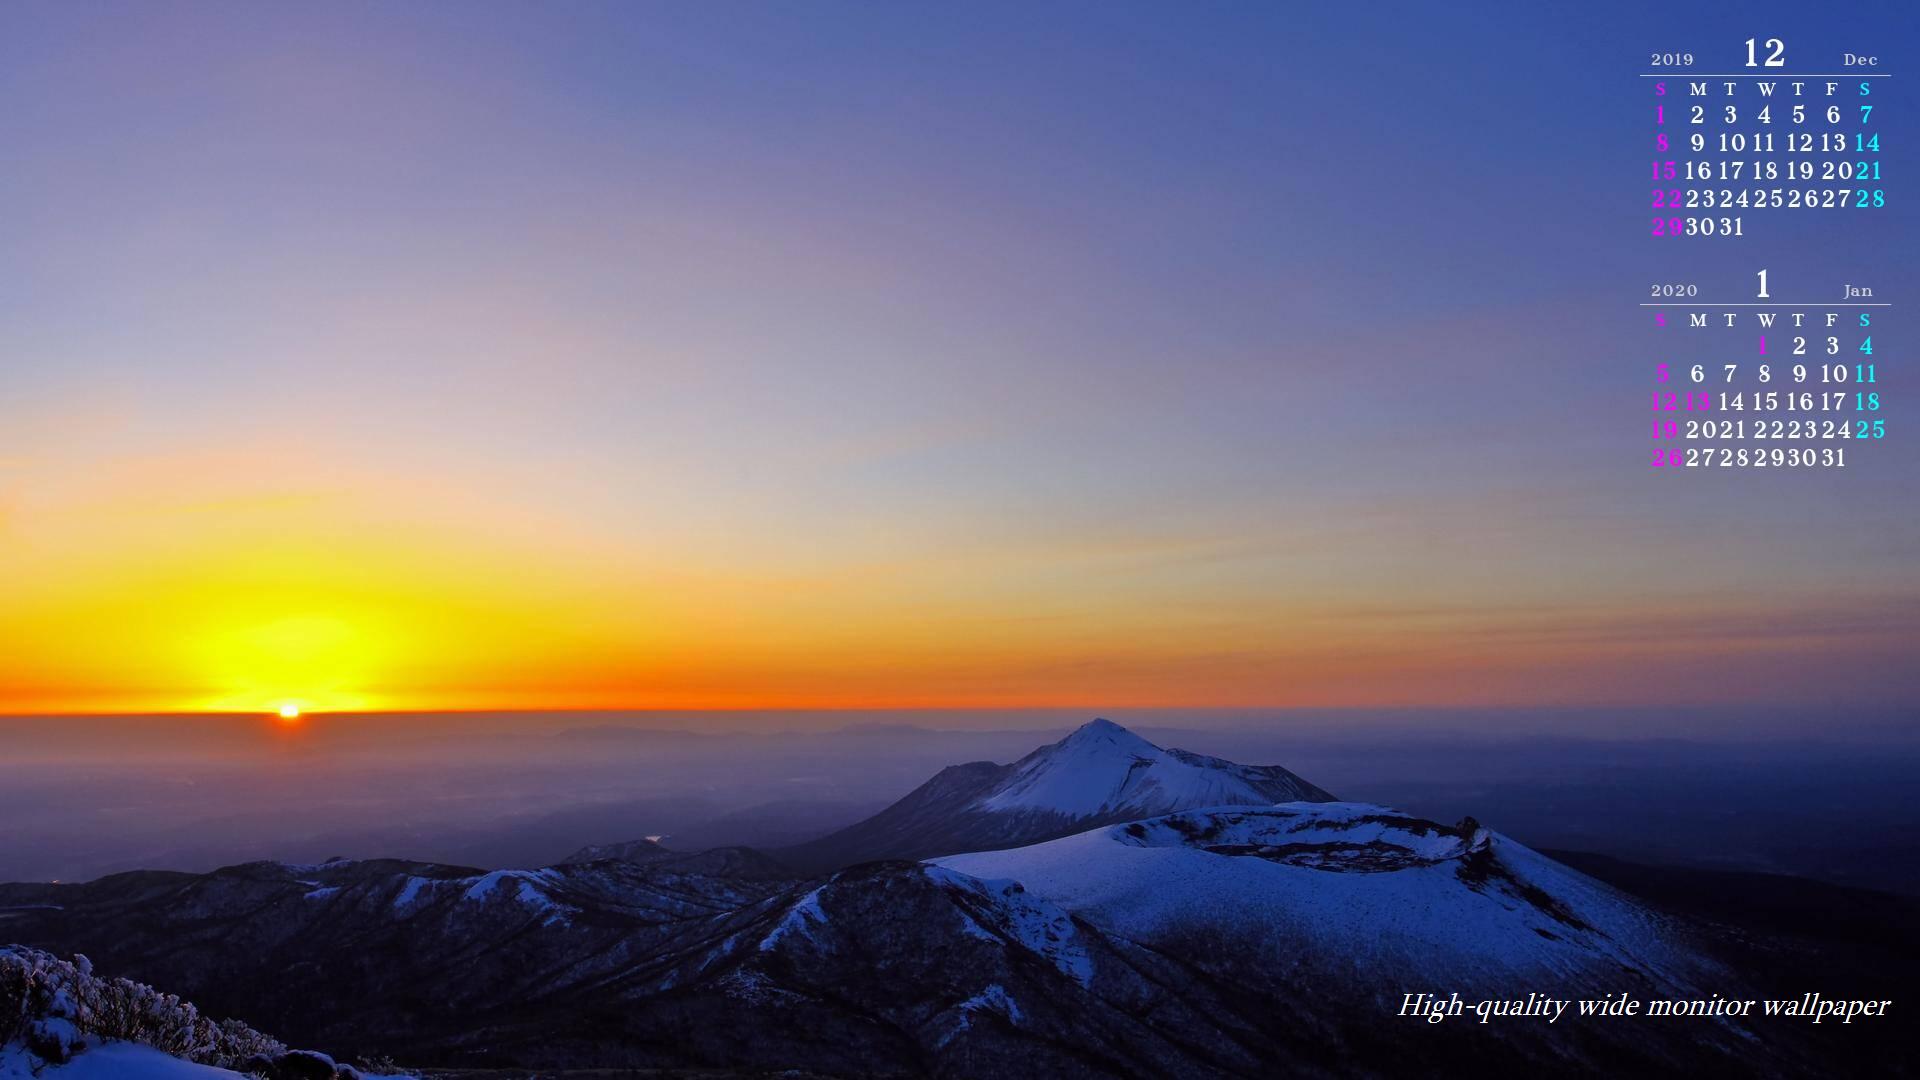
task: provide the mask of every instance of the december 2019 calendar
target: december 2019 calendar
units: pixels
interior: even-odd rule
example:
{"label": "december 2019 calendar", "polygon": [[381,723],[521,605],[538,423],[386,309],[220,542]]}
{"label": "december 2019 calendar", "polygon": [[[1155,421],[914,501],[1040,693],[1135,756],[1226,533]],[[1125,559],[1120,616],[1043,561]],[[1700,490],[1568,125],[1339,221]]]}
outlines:
{"label": "december 2019 calendar", "polygon": [[1400,1077],[1907,1077],[1920,1070],[1911,1023],[1920,941],[1920,441],[1914,437],[1915,68],[1920,9],[1911,3],[1287,3],[464,0],[0,0],[0,1080],[607,1080],[612,1077],[1071,1080]]}

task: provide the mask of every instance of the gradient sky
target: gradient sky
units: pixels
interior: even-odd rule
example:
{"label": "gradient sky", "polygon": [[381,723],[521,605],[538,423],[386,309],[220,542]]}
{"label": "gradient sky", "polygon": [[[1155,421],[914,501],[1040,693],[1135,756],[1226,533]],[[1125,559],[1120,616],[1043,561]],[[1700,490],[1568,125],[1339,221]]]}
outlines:
{"label": "gradient sky", "polygon": [[[1914,296],[1912,217],[1768,219],[1747,242],[1660,250],[1644,233],[1645,54],[1671,47],[1732,63],[1750,33],[1785,36],[1801,71],[1843,48],[1882,51],[1901,75],[1919,38],[1908,5],[1850,5],[1845,21],[1805,6],[1423,6],[1363,18],[1352,5],[13,4],[0,16],[0,711],[311,708],[1913,704],[1920,689],[1918,412],[1889,395],[1890,437],[1842,473],[1648,475],[1644,402],[1654,350],[1637,305],[1652,280],[1691,280],[1730,296],[1759,266],[1819,297],[1852,280],[1903,302]],[[1910,198],[1919,133],[1901,79],[1887,80],[1889,190]],[[1879,367],[1902,371],[1914,339],[1896,307]]]}

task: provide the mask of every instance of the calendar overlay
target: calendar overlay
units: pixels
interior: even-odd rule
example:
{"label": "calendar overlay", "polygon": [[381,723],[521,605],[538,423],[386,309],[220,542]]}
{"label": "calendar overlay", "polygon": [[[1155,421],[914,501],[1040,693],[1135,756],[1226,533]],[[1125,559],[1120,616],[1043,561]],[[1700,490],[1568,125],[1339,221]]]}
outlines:
{"label": "calendar overlay", "polygon": [[1880,69],[1880,56],[1841,52],[1831,70],[1801,74],[1786,69],[1786,44],[1777,39],[1747,40],[1745,70],[1709,70],[1691,53],[1650,53],[1655,71],[1638,76],[1649,90],[1652,151],[1650,236],[1670,239],[1747,237],[1769,217],[1793,213],[1880,214],[1888,207],[1888,191],[1882,163],[1884,114],[1876,95],[1893,75]]}
{"label": "calendar overlay", "polygon": [[1884,339],[1875,339],[1890,323],[1892,303],[1875,299],[1871,285],[1847,283],[1839,287],[1846,299],[1832,302],[1781,301],[1768,296],[1768,271],[1760,270],[1757,297],[1732,304],[1697,301],[1695,285],[1654,285],[1653,292],[1674,295],[1642,304],[1661,338],[1663,358],[1653,364],[1651,465],[1658,468],[1838,468],[1860,463],[1888,433],[1884,410],[1888,398],[1881,374]]}
{"label": "calendar overlay", "polygon": [[[1663,469],[1823,469],[1865,465],[1888,434],[1888,353],[1894,301],[1874,289],[1870,270],[1849,281],[1788,280],[1767,267],[1768,255],[1755,251],[1753,275],[1741,283],[1717,274],[1709,288],[1685,279],[1651,283],[1639,306],[1657,336],[1651,375],[1651,467]],[[1868,227],[1838,231],[1871,238],[1889,208],[1888,177],[1882,163],[1888,117],[1880,107],[1889,74],[1876,54],[1849,52],[1822,58],[1819,71],[1791,71],[1786,43],[1777,37],[1744,41],[1731,62],[1709,63],[1691,53],[1652,53],[1646,87],[1653,147],[1650,234],[1658,244],[1689,240],[1732,244],[1741,251],[1784,215],[1831,214]]]}

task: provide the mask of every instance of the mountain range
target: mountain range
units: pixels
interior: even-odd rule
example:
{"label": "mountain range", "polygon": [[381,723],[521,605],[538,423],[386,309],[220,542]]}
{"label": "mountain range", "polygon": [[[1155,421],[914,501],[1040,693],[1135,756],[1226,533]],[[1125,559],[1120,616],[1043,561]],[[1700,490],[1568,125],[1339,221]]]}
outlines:
{"label": "mountain range", "polygon": [[169,989],[302,1045],[459,1067],[789,1069],[828,1075],[1063,1076],[1067,1077],[1451,1074],[1527,1071],[1813,1071],[1823,1051],[1798,1029],[1755,1034],[1734,1022],[1429,1024],[1397,1013],[1409,992],[1476,997],[1732,997],[1773,973],[1742,966],[1753,950],[1713,921],[1652,906],[1467,819],[1450,824],[1333,796],[1287,771],[1161,748],[1108,721],[1095,721],[1013,763],[949,767],[881,814],[799,850],[818,870],[745,848],[677,853],[650,839],[584,849],[550,868],[494,870],[395,860],[244,864],[207,874],[138,871],[76,885],[0,885],[0,934]]}

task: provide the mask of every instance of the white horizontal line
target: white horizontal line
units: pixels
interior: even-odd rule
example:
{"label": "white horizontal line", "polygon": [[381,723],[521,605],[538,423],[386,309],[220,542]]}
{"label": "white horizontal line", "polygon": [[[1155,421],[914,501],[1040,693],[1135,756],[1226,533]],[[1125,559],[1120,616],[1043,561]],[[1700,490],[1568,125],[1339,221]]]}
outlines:
{"label": "white horizontal line", "polygon": [[1892,307],[1892,303],[1856,303],[1815,301],[1811,302],[1741,303],[1720,303],[1706,302],[1684,303],[1642,303],[1637,306],[1646,307],[1810,307],[1861,306],[1875,306]]}
{"label": "white horizontal line", "polygon": [[1638,78],[1673,77],[1678,76],[1698,78],[1770,78],[1793,79],[1836,78],[1883,78],[1894,77],[1888,73],[1867,73],[1859,72],[1835,74],[1809,74],[1778,72],[1762,74],[1708,74],[1683,71],[1638,74]]}

